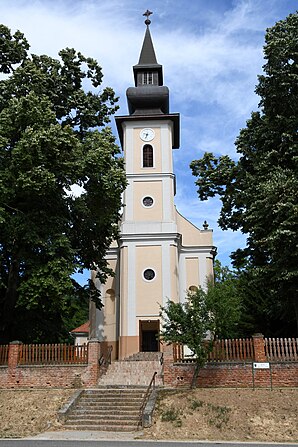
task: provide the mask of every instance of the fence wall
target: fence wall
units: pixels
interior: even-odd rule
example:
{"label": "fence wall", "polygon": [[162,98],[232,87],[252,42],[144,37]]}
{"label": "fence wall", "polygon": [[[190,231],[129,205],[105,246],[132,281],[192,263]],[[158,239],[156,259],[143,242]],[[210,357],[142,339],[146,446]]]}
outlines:
{"label": "fence wall", "polygon": [[[198,378],[198,387],[298,387],[298,339],[265,339],[260,333],[251,339],[243,340],[220,340],[215,346],[205,367],[201,369]],[[8,345],[0,346],[0,388],[43,387],[91,387],[96,385],[100,374],[99,362],[101,345],[97,340],[90,340],[87,346],[77,348],[58,345],[43,345],[38,348],[33,345],[24,345],[20,342],[13,342]],[[164,386],[181,387],[189,386],[192,380],[195,364],[184,356],[183,347],[163,346],[164,356]]]}
{"label": "fence wall", "polygon": [[268,360],[273,362],[277,361],[286,361],[291,362],[298,361],[298,338],[264,338],[265,346],[265,353]]}
{"label": "fence wall", "polygon": [[[198,387],[298,387],[298,339],[265,339],[260,333],[251,339],[241,340],[221,340],[215,343],[213,351],[209,355],[206,365],[200,370],[197,381]],[[195,365],[194,361],[184,355],[183,346],[164,346],[164,385],[174,387],[189,387],[192,381]]]}
{"label": "fence wall", "polygon": [[9,345],[0,345],[0,366],[3,365],[7,365],[8,363]]}
{"label": "fence wall", "polygon": [[88,363],[88,351],[87,344],[82,345],[58,344],[30,344],[28,345],[24,344],[20,346],[18,362],[19,365],[38,365],[79,364],[84,364]]}
{"label": "fence wall", "polygon": [[0,388],[45,387],[63,387],[67,388],[78,387],[90,387],[96,385],[98,380],[99,374],[100,343],[96,340],[90,340],[87,345],[82,346],[58,345],[24,345],[20,342],[11,342],[7,347],[0,350]]}
{"label": "fence wall", "polygon": [[[253,339],[247,339],[225,339],[217,340],[213,341],[212,346],[212,351],[209,352],[207,362],[223,362],[246,361],[252,361],[254,358],[254,348]],[[192,356],[186,354],[183,345],[179,344],[173,344],[173,354],[174,362],[179,362],[184,363],[193,362],[194,360]]]}

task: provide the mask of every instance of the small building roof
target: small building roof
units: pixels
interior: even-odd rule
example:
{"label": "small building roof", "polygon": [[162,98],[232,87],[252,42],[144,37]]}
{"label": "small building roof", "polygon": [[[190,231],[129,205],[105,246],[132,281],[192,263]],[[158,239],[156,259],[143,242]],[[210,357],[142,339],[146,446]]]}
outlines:
{"label": "small building roof", "polygon": [[84,333],[89,334],[90,324],[90,322],[88,321],[84,323],[78,327],[72,330],[71,333],[75,334],[78,333]]}

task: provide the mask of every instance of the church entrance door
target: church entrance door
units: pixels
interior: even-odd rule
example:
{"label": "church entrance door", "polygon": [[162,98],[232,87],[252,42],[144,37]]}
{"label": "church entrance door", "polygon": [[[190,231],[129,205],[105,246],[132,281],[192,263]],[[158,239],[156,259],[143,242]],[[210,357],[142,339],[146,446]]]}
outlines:
{"label": "church entrance door", "polygon": [[158,338],[159,330],[159,320],[141,320],[139,329],[140,345],[140,352],[154,352],[159,351],[159,342]]}

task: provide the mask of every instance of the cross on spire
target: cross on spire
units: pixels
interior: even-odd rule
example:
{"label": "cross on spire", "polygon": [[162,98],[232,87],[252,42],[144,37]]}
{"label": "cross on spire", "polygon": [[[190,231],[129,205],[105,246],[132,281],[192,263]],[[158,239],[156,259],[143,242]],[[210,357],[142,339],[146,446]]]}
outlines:
{"label": "cross on spire", "polygon": [[148,28],[151,23],[151,20],[149,18],[150,15],[154,13],[152,12],[151,11],[147,9],[145,13],[142,15],[147,17],[144,23],[147,25]]}

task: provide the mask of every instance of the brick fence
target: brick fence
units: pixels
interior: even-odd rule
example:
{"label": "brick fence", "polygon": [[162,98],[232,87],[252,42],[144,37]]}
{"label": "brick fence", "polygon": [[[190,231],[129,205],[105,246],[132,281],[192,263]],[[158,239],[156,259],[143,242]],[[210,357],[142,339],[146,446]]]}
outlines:
{"label": "brick fence", "polygon": [[[197,381],[198,386],[205,387],[298,387],[298,340],[293,340],[292,346],[288,338],[288,343],[284,342],[275,343],[272,339],[266,339],[260,334],[256,334],[248,344],[246,340],[245,356],[243,349],[244,344],[238,340],[238,348],[242,344],[242,350],[236,349],[229,354],[229,349],[218,351],[217,356],[213,355],[205,367],[200,370]],[[96,339],[90,339],[87,346],[87,356],[79,358],[80,363],[63,363],[60,358],[60,363],[44,363],[36,364],[24,359],[24,345],[20,342],[12,342],[8,345],[0,347],[0,388],[10,388],[61,387],[70,388],[95,386],[101,373],[99,362],[100,357],[104,354],[102,344]],[[172,387],[189,387],[192,381],[195,364],[177,359],[172,345],[163,345],[163,371],[164,385]],[[227,346],[231,346],[230,340]],[[84,358],[85,363],[81,363]]]}
{"label": "brick fence", "polygon": [[87,348],[88,352],[86,363],[48,364],[20,364],[20,360],[23,344],[17,341],[9,343],[6,358],[0,367],[0,388],[19,388],[26,387],[30,388],[41,387],[60,387],[64,388],[89,387],[96,386],[99,375],[100,342],[97,340],[89,340]]}
{"label": "brick fence", "polygon": [[[262,334],[258,334],[252,337],[253,351],[253,358],[245,361],[233,361],[209,362],[200,370],[197,381],[197,386],[202,387],[233,387],[254,388],[267,387],[298,387],[298,362],[296,356],[290,361],[285,358],[280,358],[275,361],[268,362],[267,345]],[[172,387],[188,387],[191,385],[195,367],[195,363],[174,361],[173,352],[175,352],[172,345],[167,345],[163,347],[164,355],[164,385]]]}

